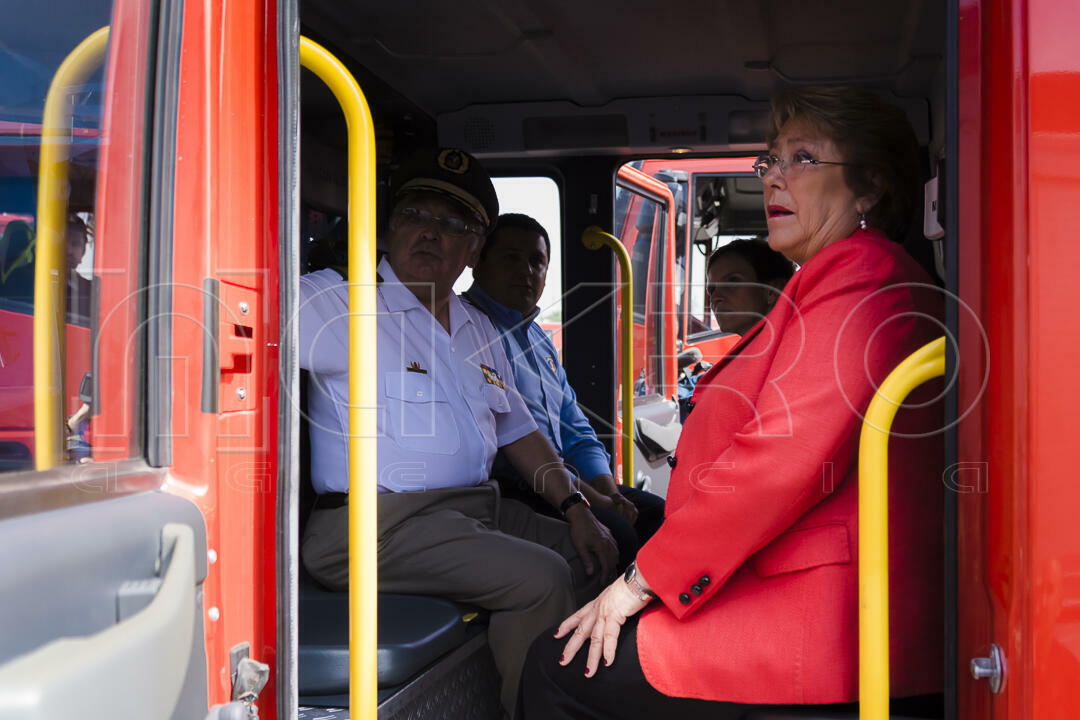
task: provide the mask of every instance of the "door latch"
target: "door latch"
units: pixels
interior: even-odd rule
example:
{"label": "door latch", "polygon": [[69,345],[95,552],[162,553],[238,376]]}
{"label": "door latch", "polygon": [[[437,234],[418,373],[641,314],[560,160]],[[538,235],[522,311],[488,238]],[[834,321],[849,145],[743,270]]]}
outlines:
{"label": "door latch", "polygon": [[207,720],[258,720],[258,708],[255,702],[268,681],[270,669],[268,665],[251,659],[249,642],[237,644],[230,652],[232,687],[232,701],[225,705],[215,706],[207,716]]}
{"label": "door latch", "polygon": [[990,653],[988,657],[975,657],[970,662],[970,670],[974,679],[978,680],[985,679],[989,681],[991,692],[998,695],[1004,688],[1006,679],[1006,668],[1004,655],[996,644],[992,643],[990,647]]}

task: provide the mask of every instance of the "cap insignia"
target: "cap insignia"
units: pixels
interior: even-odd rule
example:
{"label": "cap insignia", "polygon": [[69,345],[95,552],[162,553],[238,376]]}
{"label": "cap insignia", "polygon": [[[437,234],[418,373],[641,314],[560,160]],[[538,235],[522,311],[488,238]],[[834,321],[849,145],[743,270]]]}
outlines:
{"label": "cap insignia", "polygon": [[465,174],[469,169],[469,157],[461,151],[456,149],[445,149],[440,152],[437,162],[440,168],[449,172],[456,174]]}

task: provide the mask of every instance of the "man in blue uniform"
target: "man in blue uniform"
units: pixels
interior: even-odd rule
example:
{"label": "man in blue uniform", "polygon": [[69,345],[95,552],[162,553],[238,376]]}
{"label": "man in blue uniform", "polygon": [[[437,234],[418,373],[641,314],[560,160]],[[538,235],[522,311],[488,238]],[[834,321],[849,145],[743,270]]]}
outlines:
{"label": "man in blue uniform", "polygon": [[[396,176],[394,202],[388,228],[388,253],[378,266],[377,312],[378,434],[378,579],[381,592],[436,595],[490,609],[489,642],[502,679],[502,703],[512,716],[525,652],[535,636],[558,622],[615,573],[616,547],[608,531],[598,522],[515,390],[513,376],[496,332],[487,317],[452,294],[451,287],[466,265],[474,265],[497,212],[497,199],[489,176],[474,158],[456,149],[421,153]],[[325,269],[300,278],[300,366],[309,370],[312,481],[318,497],[300,548],[305,567],[319,581],[335,590],[347,588],[348,396],[347,282],[339,270]],[[562,517],[543,517],[522,503],[501,498],[489,474],[498,448],[523,476],[543,479],[537,491]]]}
{"label": "man in blue uniform", "polygon": [[[619,544],[621,566],[629,564],[641,543],[647,541],[663,521],[664,499],[637,489],[617,485],[611,473],[610,457],[578,405],[551,340],[535,321],[540,311],[537,304],[545,286],[551,244],[546,230],[533,218],[519,214],[506,214],[501,216],[484,246],[473,273],[475,282],[464,297],[486,313],[501,333],[503,346],[512,368],[517,387],[538,426],[570,468],[586,482],[578,484],[590,501],[594,513],[612,532]],[[501,479],[504,496],[520,498],[542,512],[547,511],[521,481],[512,464],[500,454],[496,459],[494,474]]]}

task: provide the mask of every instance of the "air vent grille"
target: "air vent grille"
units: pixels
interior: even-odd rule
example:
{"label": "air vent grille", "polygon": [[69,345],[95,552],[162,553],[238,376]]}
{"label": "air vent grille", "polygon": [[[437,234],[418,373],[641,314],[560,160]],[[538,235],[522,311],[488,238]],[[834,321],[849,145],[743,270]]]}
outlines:
{"label": "air vent grille", "polygon": [[473,118],[466,121],[464,128],[464,138],[467,150],[479,152],[492,148],[495,142],[495,124],[487,118]]}

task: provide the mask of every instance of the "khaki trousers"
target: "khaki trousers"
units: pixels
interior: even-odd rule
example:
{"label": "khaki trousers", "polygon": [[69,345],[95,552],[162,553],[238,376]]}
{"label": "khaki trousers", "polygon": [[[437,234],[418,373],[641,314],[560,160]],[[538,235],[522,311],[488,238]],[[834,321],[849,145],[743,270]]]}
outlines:
{"label": "khaki trousers", "polygon": [[[489,644],[502,678],[501,704],[513,718],[523,663],[530,644],[542,632],[559,623],[600,590],[599,573],[588,579],[569,537],[567,523],[540,515],[520,502],[501,499],[495,482],[480,486],[378,495],[378,580],[380,592],[437,596],[491,610],[488,632]],[[347,589],[347,507],[313,511],[300,549],[307,570],[325,586],[339,590]]]}

